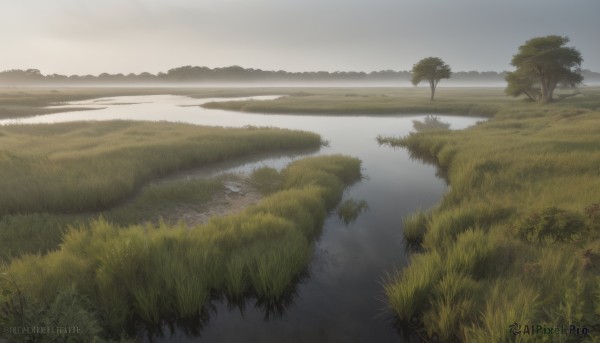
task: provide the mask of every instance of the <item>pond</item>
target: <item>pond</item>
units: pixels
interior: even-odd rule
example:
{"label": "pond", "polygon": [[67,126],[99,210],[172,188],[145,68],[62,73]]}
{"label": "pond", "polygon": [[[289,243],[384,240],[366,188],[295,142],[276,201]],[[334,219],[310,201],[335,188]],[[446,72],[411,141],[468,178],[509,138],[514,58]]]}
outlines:
{"label": "pond", "polygon": [[[403,342],[395,327],[392,314],[386,310],[386,303],[382,285],[387,275],[405,266],[409,260],[402,241],[402,217],[417,210],[432,207],[439,201],[447,188],[445,181],[436,176],[436,167],[411,159],[406,150],[379,146],[376,140],[377,135],[407,135],[413,128],[413,120],[426,121],[426,115],[351,116],[254,114],[204,109],[195,105],[220,99],[195,99],[179,96],[162,95],[158,96],[133,96],[75,102],[64,107],[94,106],[97,110],[56,113],[48,115],[0,121],[1,124],[16,123],[47,123],[78,120],[103,120],[116,119],[176,121],[203,125],[241,127],[248,125],[281,127],[316,132],[329,142],[328,146],[307,154],[323,154],[342,153],[362,159],[365,179],[349,188],[344,195],[344,200],[365,201],[368,206],[354,221],[347,223],[332,211],[325,222],[323,232],[315,246],[315,254],[307,275],[296,287],[294,296],[275,310],[252,302],[247,303],[242,312],[239,307],[231,308],[226,302],[215,301],[208,320],[196,323],[194,328],[164,328],[162,337],[139,337],[145,341],[194,342],[199,340],[208,342]],[[192,177],[228,172],[248,172],[257,167],[266,165],[280,169],[292,160],[302,156],[297,153],[288,155],[266,156],[262,159],[223,164],[182,174]],[[463,129],[484,118],[450,116],[437,116],[436,120],[449,124],[451,129]],[[272,97],[253,97],[260,100],[277,98]]]}

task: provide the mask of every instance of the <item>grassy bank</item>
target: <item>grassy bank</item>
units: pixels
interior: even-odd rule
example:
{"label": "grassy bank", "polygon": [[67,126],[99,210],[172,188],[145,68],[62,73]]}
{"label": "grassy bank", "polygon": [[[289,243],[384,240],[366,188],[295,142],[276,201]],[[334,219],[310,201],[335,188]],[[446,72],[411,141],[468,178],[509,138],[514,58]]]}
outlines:
{"label": "grassy bank", "polygon": [[[126,224],[145,216],[148,207],[155,206],[159,198],[165,201],[192,199],[196,202],[207,200],[218,188],[214,181],[198,181],[182,184],[173,183],[140,191],[142,186],[153,180],[177,171],[258,153],[281,152],[289,149],[316,148],[320,147],[320,136],[311,133],[274,129],[249,128],[245,129],[227,129],[168,123],[152,123],[113,121],[109,122],[81,122],[44,125],[22,125],[0,126],[0,235],[0,256],[4,259],[26,252],[42,252],[55,248],[60,241],[61,233],[68,224],[80,222],[100,211],[119,223]],[[135,197],[135,201],[117,210],[106,211]]]}
{"label": "grassy bank", "polygon": [[74,212],[91,211],[106,208],[120,202],[134,194],[144,183],[182,169],[197,167],[237,157],[264,152],[275,152],[291,149],[320,147],[320,137],[314,134],[287,130],[255,128],[239,129],[227,129],[168,123],[147,123],[119,121],[93,123],[81,122],[46,125],[16,125],[0,127],[0,190],[0,215],[34,212]]}
{"label": "grassy bank", "polygon": [[292,89],[275,92],[272,88],[245,88],[189,87],[64,87],[18,87],[14,88],[0,88],[0,119],[22,117],[60,112],[90,109],[85,107],[64,109],[48,108],[46,106],[60,105],[68,102],[120,96],[157,95],[167,94],[189,96],[194,98],[229,97],[237,97],[280,94],[288,94],[296,91]]}
{"label": "grassy bank", "polygon": [[439,90],[439,97],[433,103],[429,99],[429,90],[421,88],[374,88],[370,89],[360,88],[350,88],[346,89],[309,89],[298,92],[273,100],[223,101],[205,103],[202,107],[218,109],[264,113],[319,114],[342,115],[389,114],[439,113],[484,116],[491,116],[508,103],[520,103],[516,100],[510,100],[505,97],[501,89],[497,88],[483,89],[461,88],[443,88]]}
{"label": "grassy bank", "polygon": [[[427,336],[438,337],[441,342],[485,342],[544,341],[570,342],[599,341],[600,335],[600,204],[600,93],[587,90],[583,95],[544,106],[531,103],[505,101],[499,104],[493,119],[466,130],[456,132],[440,130],[412,134],[403,138],[380,137],[380,143],[407,148],[415,157],[435,162],[446,177],[451,187],[438,206],[425,213],[417,213],[404,220],[404,236],[407,243],[421,247],[412,256],[410,266],[387,281],[386,292],[392,309],[400,321]],[[522,332],[527,324],[551,327],[575,325],[589,330],[590,335],[527,335]],[[514,337],[508,327],[515,322],[521,325],[522,335]]]}
{"label": "grassy bank", "polygon": [[161,220],[168,220],[172,215],[173,210],[178,207],[189,206],[197,208],[206,204],[218,193],[224,189],[222,176],[217,178],[188,181],[177,181],[146,186],[134,197],[124,203],[103,211],[96,211],[80,213],[64,214],[43,212],[37,213],[12,214],[0,216],[0,261],[6,262],[26,254],[44,254],[50,251],[57,249],[69,227],[87,226],[91,220],[96,219],[100,216],[113,223],[121,226],[142,223],[155,224]]}
{"label": "grassy bank", "polygon": [[48,108],[48,106],[59,105],[69,102],[121,96],[162,95],[166,94],[186,96],[199,99],[210,98],[225,98],[268,95],[290,95],[301,96],[310,94],[314,95],[342,97],[350,93],[359,93],[363,96],[371,96],[397,92],[391,88],[331,88],[283,87],[249,87],[243,88],[223,87],[95,87],[15,87],[13,88],[0,88],[0,119],[22,117],[60,112],[86,109],[85,107],[64,109]]}
{"label": "grassy bank", "polygon": [[[208,224],[190,230],[184,227],[163,224],[158,227],[136,225],[119,227],[103,219],[97,220],[88,227],[72,229],[67,233],[59,250],[43,256],[29,255],[13,261],[2,269],[2,292],[5,311],[1,317],[4,326],[26,326],[49,320],[62,323],[76,315],[86,335],[116,338],[124,331],[130,332],[134,323],[157,325],[166,321],[191,320],[207,315],[211,300],[224,297],[237,304],[249,298],[258,299],[261,303],[275,306],[293,294],[294,286],[304,272],[313,250],[312,243],[319,233],[326,213],[338,203],[346,186],[360,179],[360,160],[342,156],[324,156],[295,161],[281,172],[278,190],[240,214],[211,220]],[[65,301],[72,305],[65,309]]]}
{"label": "grassy bank", "polygon": [[[200,99],[207,98],[224,98],[267,95],[282,95],[282,98],[268,101],[224,101],[214,102],[204,105],[208,108],[267,113],[322,114],[388,114],[411,113],[438,113],[485,116],[491,116],[508,104],[519,107],[522,101],[506,97],[501,88],[439,88],[435,102],[429,101],[429,88],[379,87],[264,87],[240,88],[210,87],[148,87],[144,88],[126,87],[119,88],[101,87],[57,88],[30,87],[28,88],[0,88],[0,119],[66,111],[45,107],[73,101],[89,100],[104,97],[169,94],[187,96]],[[579,106],[595,106],[596,101],[592,99],[588,104],[583,104],[581,97],[571,97],[563,100],[563,105],[577,102]],[[581,90],[584,96],[589,99],[598,97],[598,87],[586,87]],[[559,92],[558,96],[570,95],[571,91]]]}

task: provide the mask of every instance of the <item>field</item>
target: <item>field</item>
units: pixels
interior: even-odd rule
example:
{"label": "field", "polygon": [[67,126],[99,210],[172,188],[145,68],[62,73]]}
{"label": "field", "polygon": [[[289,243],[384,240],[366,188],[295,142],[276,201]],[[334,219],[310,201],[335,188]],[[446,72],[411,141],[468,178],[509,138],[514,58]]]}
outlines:
{"label": "field", "polygon": [[268,308],[286,301],[304,272],[312,253],[312,243],[318,235],[326,213],[337,204],[346,186],[361,179],[360,160],[343,156],[323,156],[295,161],[282,171],[278,190],[258,204],[237,215],[215,218],[205,225],[190,229],[181,225],[136,225],[120,227],[101,218],[92,222],[86,227],[72,228],[66,233],[59,249],[44,255],[26,255],[3,267],[2,294],[8,297],[4,306],[7,310],[3,318],[6,325],[28,326],[47,321],[81,325],[86,336],[77,338],[86,340],[97,335],[114,338],[133,333],[135,325],[158,326],[165,322],[196,320],[206,315],[210,301],[224,296],[233,304],[242,307],[247,298],[257,298]]}
{"label": "field", "polygon": [[[157,323],[186,319],[196,323],[207,320],[206,309],[212,299],[223,298],[241,308],[247,299],[260,299],[267,312],[286,302],[303,276],[324,217],[338,202],[345,186],[360,179],[360,161],[335,155],[298,161],[280,172],[269,168],[258,169],[250,178],[267,196],[258,204],[239,214],[213,220],[193,230],[175,223],[141,224],[162,198],[203,203],[222,188],[220,179],[152,186],[148,182],[179,170],[253,153],[317,147],[322,143],[317,135],[283,130],[250,128],[241,130],[193,127],[179,124],[115,122],[0,127],[0,185],[1,235],[6,312],[5,321],[43,314],[60,321],[68,303],[92,334],[116,339],[140,322],[150,328]],[[386,115],[394,113],[461,114],[490,118],[462,132],[432,129],[402,137],[376,137],[381,144],[405,148],[416,158],[435,165],[451,187],[436,207],[407,216],[398,228],[411,252],[409,265],[383,281],[389,307],[402,327],[428,340],[447,342],[510,342],[509,326],[513,323],[587,328],[590,335],[561,335],[560,341],[596,341],[600,340],[600,100],[600,88],[585,87],[572,97],[570,91],[559,93],[560,101],[544,105],[506,97],[500,89],[439,88],[435,102],[428,101],[428,89],[341,88],[130,90],[126,92],[187,93],[195,97],[282,94],[291,96],[271,101],[226,101],[204,105],[211,108],[265,113]],[[123,90],[62,90],[60,96],[45,89],[42,103],[22,102],[22,110],[45,111],[38,106],[52,102],[122,94]],[[351,221],[367,204],[346,201],[337,211],[341,219]],[[556,337],[520,335],[519,341],[552,341]]]}
{"label": "field", "polygon": [[208,199],[210,194],[218,188],[213,184],[196,183],[184,186],[173,184],[140,192],[141,188],[151,181],[178,171],[257,153],[274,153],[294,149],[318,149],[321,143],[320,136],[311,133],[274,129],[251,128],[243,129],[227,129],[168,123],[150,123],[119,121],[105,122],[80,122],[45,125],[22,125],[0,126],[0,236],[1,257],[19,255],[24,252],[43,252],[56,247],[66,224],[79,221],[83,216],[108,210],[137,196],[137,201],[125,211],[114,210],[108,214],[124,221],[127,216],[132,217],[135,208],[140,212],[141,203],[150,201],[152,192],[160,194],[153,197],[167,200],[177,198]]}
{"label": "field", "polygon": [[[377,114],[397,114],[432,113],[486,116],[492,116],[505,106],[520,105],[521,101],[516,99],[508,98],[497,88],[441,88],[435,102],[429,101],[429,90],[424,88],[362,88],[326,89],[309,89],[290,91],[289,96],[280,98],[275,100],[219,101],[207,103],[202,107],[240,111],[263,113],[318,114],[360,115]],[[563,96],[571,93],[565,92]]]}
{"label": "field", "polygon": [[[390,305],[400,321],[425,336],[438,337],[441,341],[488,342],[509,342],[508,327],[514,322],[524,324],[539,323],[547,326],[574,325],[587,328],[591,334],[586,336],[567,336],[565,341],[599,340],[600,316],[600,141],[600,97],[597,90],[587,89],[582,95],[544,106],[533,103],[513,102],[500,103],[492,119],[460,132],[439,130],[412,134],[406,137],[379,137],[380,143],[407,148],[416,157],[436,164],[449,183],[451,187],[438,206],[428,211],[414,214],[404,220],[404,236],[408,245],[416,248],[409,267],[387,280],[386,291]],[[537,341],[542,337],[520,336],[523,341]]]}

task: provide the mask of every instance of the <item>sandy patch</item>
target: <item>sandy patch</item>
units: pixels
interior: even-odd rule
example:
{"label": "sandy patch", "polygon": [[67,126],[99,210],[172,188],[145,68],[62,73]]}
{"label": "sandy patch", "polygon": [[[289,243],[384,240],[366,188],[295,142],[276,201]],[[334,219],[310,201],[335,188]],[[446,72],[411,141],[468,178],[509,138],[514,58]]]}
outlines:
{"label": "sandy patch", "polygon": [[257,203],[262,199],[263,195],[253,187],[245,177],[237,175],[228,177],[224,184],[226,189],[216,194],[211,201],[203,205],[183,204],[172,209],[168,215],[164,216],[168,221],[182,221],[189,227],[207,223],[213,216],[223,216],[239,212],[247,207]]}

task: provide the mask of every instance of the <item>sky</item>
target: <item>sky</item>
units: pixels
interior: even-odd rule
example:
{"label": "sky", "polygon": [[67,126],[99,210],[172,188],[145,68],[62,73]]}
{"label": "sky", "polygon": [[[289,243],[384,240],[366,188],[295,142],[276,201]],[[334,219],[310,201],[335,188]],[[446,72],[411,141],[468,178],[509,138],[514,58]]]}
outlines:
{"label": "sky", "polygon": [[21,0],[17,1],[1,0],[0,23],[0,70],[39,68],[43,74],[79,74],[159,72],[185,65],[216,67],[236,65],[267,70],[306,71],[349,71],[410,70],[416,61],[429,56],[440,57],[456,71],[496,71],[511,70],[510,61],[520,45],[532,37],[554,34],[571,38],[569,45],[578,49],[584,57],[583,68],[600,72],[600,0],[283,0]]}

